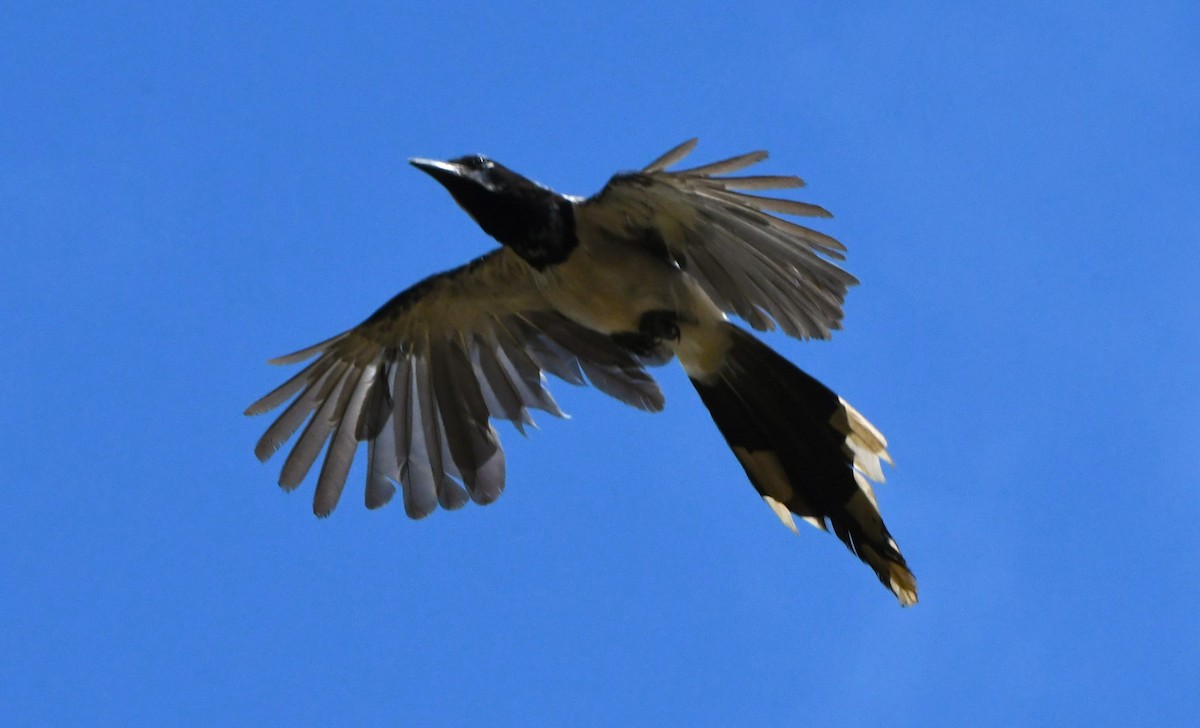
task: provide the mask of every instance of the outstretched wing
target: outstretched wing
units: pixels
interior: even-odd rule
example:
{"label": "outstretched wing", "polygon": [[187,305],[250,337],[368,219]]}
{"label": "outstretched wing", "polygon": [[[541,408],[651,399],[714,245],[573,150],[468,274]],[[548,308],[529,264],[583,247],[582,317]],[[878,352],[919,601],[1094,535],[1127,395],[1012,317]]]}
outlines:
{"label": "outstretched wing", "polygon": [[615,175],[599,194],[579,204],[578,216],[653,247],[691,275],[722,310],[740,316],[757,330],[771,330],[776,323],[789,335],[800,338],[828,338],[830,331],[840,327],[845,292],[858,281],[830,260],[843,260],[844,245],[827,235],[771,214],[830,217],[822,207],[796,201],[745,194],[749,191],[802,187],[804,181],[794,176],[715,176],[736,172],[768,157],[764,150],[689,169],[666,171],[694,149],[696,138],[675,147],[638,172]]}
{"label": "outstretched wing", "polygon": [[634,357],[606,336],[582,327],[552,310],[531,281],[528,266],[507,249],[500,249],[461,267],[427,279],[402,292],[355,328],[308,348],[270,361],[283,366],[317,357],[300,372],[246,409],[247,416],[264,413],[291,401],[258,442],[254,452],[264,462],[304,425],[303,430],[285,461],[278,484],[288,491],[299,486],[328,442],[314,497],[314,513],[324,517],[336,507],[360,441],[368,442],[367,508],[381,507],[393,497],[396,482],[402,483],[406,513],[415,519],[430,514],[438,505],[451,510],[471,500],[483,504],[494,501],[504,489],[505,458],[490,417],[509,420],[523,431],[531,408],[563,416],[545,386],[544,371],[577,385],[589,381],[603,391],[643,410],[660,410],[664,402],[659,388]]}

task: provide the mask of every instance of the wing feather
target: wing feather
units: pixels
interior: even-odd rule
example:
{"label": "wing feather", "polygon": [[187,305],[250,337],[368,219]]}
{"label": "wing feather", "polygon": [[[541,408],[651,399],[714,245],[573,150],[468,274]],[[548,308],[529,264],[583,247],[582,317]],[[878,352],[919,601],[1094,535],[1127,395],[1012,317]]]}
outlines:
{"label": "wing feather", "polygon": [[[498,347],[496,351],[497,359],[511,382],[517,387],[520,398],[526,406],[542,410],[556,417],[566,417],[544,385],[545,381],[540,368],[518,338],[510,328],[503,327],[497,339]],[[513,321],[513,327],[519,327],[519,322]]]}
{"label": "wing feather", "polygon": [[504,464],[503,454],[495,431],[488,422],[488,408],[477,383],[477,375],[471,368],[466,352],[454,341],[432,349],[434,367],[441,375],[432,380],[440,406],[440,417],[444,427],[447,447],[470,497],[478,503],[487,504],[498,498],[503,488]]}
{"label": "wing feather", "polygon": [[749,204],[760,210],[765,210],[798,216],[821,217],[827,218],[832,217],[831,213],[819,206],[786,199],[774,198],[722,191],[710,193],[710,196],[719,201],[733,205],[740,205]]}
{"label": "wing feather", "polygon": [[362,408],[354,430],[355,441],[371,441],[378,437],[388,421],[394,403],[389,392],[388,377],[388,367],[385,359],[380,363],[373,362],[375,369],[365,396]]}
{"label": "wing feather", "polygon": [[758,150],[723,160],[684,170],[680,170],[672,174],[682,175],[703,176],[734,172],[757,163],[767,158],[768,153],[762,150]]}
{"label": "wing feather", "polygon": [[268,364],[278,366],[295,364],[306,360],[329,349],[335,343],[346,336],[346,332],[340,334],[295,352],[268,360]]}
{"label": "wing feather", "polygon": [[476,371],[482,375],[479,379],[482,393],[488,405],[489,413],[493,417],[509,420],[520,432],[524,433],[524,426],[534,424],[516,386],[510,379],[497,358],[495,347],[486,339],[477,335],[472,350],[472,362]]}
{"label": "wing feather", "polygon": [[[639,362],[609,340],[555,314],[533,280],[533,270],[508,249],[501,249],[459,268],[421,281],[393,298],[359,326],[272,362],[292,365],[317,357],[246,410],[252,416],[287,405],[258,441],[254,453],[264,462],[296,433],[300,433],[285,460],[278,482],[286,491],[300,486],[325,448],[314,495],[314,512],[321,517],[331,512],[339,501],[360,442],[367,442],[366,506],[375,509],[391,501],[399,482],[407,515],[420,519],[440,507],[454,510],[469,501],[487,504],[502,495],[505,479],[505,457],[490,418],[508,419],[520,430],[533,422],[528,410],[539,409],[560,417],[565,416],[546,387],[545,372],[577,385],[588,381],[607,394],[644,409],[661,408],[661,392]],[[688,151],[681,146],[670,164]]]}
{"label": "wing feather", "polygon": [[343,391],[350,392],[343,410],[337,417],[337,422],[324,459],[318,479],[314,500],[314,513],[321,518],[333,511],[339,501],[358,443],[355,433],[367,393],[373,384],[379,365],[373,361],[363,369],[352,389],[346,384]]}
{"label": "wing feather", "polygon": [[757,175],[753,176],[731,177],[720,178],[719,182],[724,189],[743,189],[752,190],[798,188],[805,185],[804,179],[794,176]]}
{"label": "wing feather", "polygon": [[417,396],[420,409],[423,440],[439,505],[449,511],[462,507],[468,500],[466,493],[455,481],[459,474],[452,460],[448,455],[440,409],[431,379],[431,361],[427,358],[417,359],[415,368]]}
{"label": "wing feather", "polygon": [[244,415],[258,415],[273,409],[292,398],[295,394],[308,386],[326,371],[334,362],[330,359],[322,359],[312,365],[306,367],[275,389],[251,405],[245,410]]}
{"label": "wing feather", "polygon": [[395,435],[395,423],[398,418],[386,417],[377,436],[368,440],[368,472],[365,496],[365,506],[370,509],[375,509],[387,504],[393,497],[396,489],[394,483],[399,481],[399,455],[397,451],[397,441]]}
{"label": "wing feather", "polygon": [[629,405],[648,411],[660,411],[664,405],[664,399],[656,383],[631,353],[615,344],[610,337],[580,326],[561,316],[541,314],[530,318],[535,326],[543,332],[552,344],[547,350],[557,350],[558,356],[572,359],[576,370],[581,369],[593,386]]}
{"label": "wing feather", "polygon": [[[754,329],[765,330],[777,325],[792,337],[825,338],[840,325],[845,292],[858,281],[835,263],[844,258],[845,246],[829,236],[776,215],[830,217],[824,208],[807,202],[750,194],[740,191],[797,188],[804,184],[800,178],[782,175],[716,176],[737,172],[766,158],[765,151],[756,151],[688,169],[667,171],[666,167],[681,157],[668,153],[639,173],[616,175],[601,192],[578,205],[576,217],[603,229],[607,235],[632,241],[652,239],[657,247],[664,243],[668,256],[687,270],[722,310],[744,318]],[[645,236],[646,229],[655,229],[662,238]]]}
{"label": "wing feather", "polygon": [[299,486],[311,468],[330,433],[336,420],[336,412],[345,405],[350,393],[345,385],[354,372],[350,364],[342,364],[330,379],[320,397],[321,403],[309,420],[294,448],[288,455],[281,473],[279,483],[285,490],[291,490]]}
{"label": "wing feather", "polygon": [[[259,460],[264,462],[286,442],[319,404],[326,380],[337,361],[331,358],[323,359],[298,374],[297,378],[304,377],[304,390],[267,429],[255,447],[255,453]],[[267,411],[266,409],[257,411],[252,406],[246,414],[257,414]]]}
{"label": "wing feather", "polygon": [[399,463],[399,480],[402,485],[405,510],[409,517],[419,519],[432,513],[437,508],[437,493],[425,449],[415,389],[414,360],[406,356],[401,358],[393,378],[393,391],[396,402],[393,420],[395,427],[395,440]]}
{"label": "wing feather", "polygon": [[644,167],[642,171],[645,173],[650,173],[660,171],[677,163],[689,154],[694,149],[698,142],[698,138],[692,138],[684,142],[669,150]]}

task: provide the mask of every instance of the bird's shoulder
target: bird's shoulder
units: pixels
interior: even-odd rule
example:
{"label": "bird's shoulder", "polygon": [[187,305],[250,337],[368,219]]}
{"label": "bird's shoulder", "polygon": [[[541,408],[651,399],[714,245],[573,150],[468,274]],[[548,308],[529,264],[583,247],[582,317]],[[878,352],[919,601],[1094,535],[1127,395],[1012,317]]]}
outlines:
{"label": "bird's shoulder", "polygon": [[418,341],[435,332],[464,331],[476,330],[495,317],[547,308],[548,304],[533,280],[533,270],[509,248],[499,248],[478,257],[465,264],[430,276],[403,290],[381,306],[353,330],[356,335],[383,346],[393,346],[401,342]]}
{"label": "bird's shoulder", "polygon": [[582,238],[586,234],[599,241],[616,240],[623,246],[631,245],[685,271],[722,311],[740,316],[758,331],[780,326],[789,336],[825,338],[840,325],[844,293],[858,281],[836,263],[844,258],[845,247],[832,237],[786,217],[830,217],[821,206],[782,197],[758,195],[759,191],[798,188],[804,184],[800,178],[788,175],[741,174],[741,170],[767,159],[762,149],[686,169],[668,169],[692,151],[696,140],[689,140],[664,154],[639,171],[617,173],[597,194],[578,203],[576,215]]}

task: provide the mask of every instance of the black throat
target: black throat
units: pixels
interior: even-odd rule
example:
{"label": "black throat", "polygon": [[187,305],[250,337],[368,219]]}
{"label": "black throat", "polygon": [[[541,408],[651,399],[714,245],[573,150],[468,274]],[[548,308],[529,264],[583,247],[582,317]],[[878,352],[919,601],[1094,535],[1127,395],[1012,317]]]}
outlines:
{"label": "black throat", "polygon": [[573,204],[569,199],[535,183],[497,164],[489,162],[489,166],[451,175],[434,173],[461,207],[476,221],[485,232],[516,253],[537,270],[564,261],[578,244]]}
{"label": "black throat", "polygon": [[548,190],[536,188],[531,190],[520,190],[520,195],[510,191],[497,195],[493,203],[480,210],[472,211],[473,217],[488,234],[513,251],[537,270],[565,261],[578,244],[573,205],[569,200]]}

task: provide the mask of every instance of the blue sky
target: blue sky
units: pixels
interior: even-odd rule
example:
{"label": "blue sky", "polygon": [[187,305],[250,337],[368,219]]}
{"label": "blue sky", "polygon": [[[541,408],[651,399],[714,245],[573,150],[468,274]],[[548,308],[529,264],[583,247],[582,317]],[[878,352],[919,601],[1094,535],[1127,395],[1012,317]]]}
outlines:
{"label": "blue sky", "polygon": [[[653,724],[1128,725],[1195,719],[1200,638],[1192,612],[1200,595],[1198,325],[1200,321],[1200,7],[1193,3],[775,3],[744,7],[613,2],[589,11],[567,5],[439,3],[326,7],[322,4],[21,4],[0,22],[0,421],[8,523],[0,532],[0,706],[19,725],[596,725]],[[879,491],[882,508],[921,583],[922,604],[904,611],[836,540],[808,528],[793,537],[760,502],[678,368],[659,369],[668,410],[647,416],[589,390],[552,386],[571,421],[543,417],[528,439],[504,425],[509,489],[498,503],[410,522],[397,504],[373,513],[361,508],[361,462],[339,510],[322,522],[310,515],[311,482],[287,496],[274,485],[280,463],[258,464],[251,450],[266,421],[240,412],[288,373],[263,362],[354,325],[397,291],[494,245],[408,157],[483,152],[565,193],[584,194],[695,134],[700,161],[763,147],[773,152],[763,171],[805,176],[801,197],[835,212],[821,228],[849,245],[848,268],[864,282],[848,298],[845,329],[829,342],[768,341],[852,402],[888,435],[898,467]]]}

